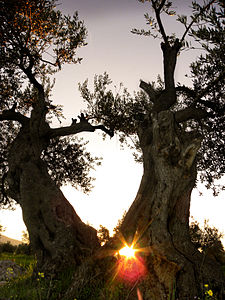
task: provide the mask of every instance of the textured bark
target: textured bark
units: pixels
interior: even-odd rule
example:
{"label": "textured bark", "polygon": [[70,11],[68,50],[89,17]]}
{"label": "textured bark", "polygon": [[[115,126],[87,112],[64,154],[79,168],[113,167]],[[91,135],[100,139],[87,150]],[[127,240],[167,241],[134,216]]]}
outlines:
{"label": "textured bark", "polygon": [[121,230],[126,239],[130,241],[136,236],[140,236],[137,245],[140,247],[148,247],[149,253],[147,260],[148,270],[148,275],[141,284],[141,289],[143,293],[143,299],[168,299],[169,295],[171,296],[172,290],[176,288],[176,295],[178,299],[194,299],[202,289],[203,283],[212,282],[221,287],[223,280],[219,267],[215,261],[211,261],[202,257],[200,252],[195,249],[190,241],[189,232],[189,218],[190,200],[191,192],[195,184],[196,176],[196,155],[201,143],[201,137],[192,132],[184,132],[175,121],[174,113],[168,111],[161,111],[163,112],[153,114],[146,118],[139,130],[139,134],[140,144],[143,152],[144,168],[144,172],[138,193],[123,222]]}
{"label": "textured bark", "polygon": [[[38,269],[48,273],[54,273],[69,265],[79,265],[83,257],[88,256],[99,246],[96,230],[91,227],[84,224],[64,196],[61,191],[55,184],[49,176],[46,165],[40,158],[41,153],[48,143],[48,139],[45,133],[49,131],[49,127],[47,123],[40,123],[38,117],[34,115],[31,120],[24,123],[17,137],[12,144],[9,155],[9,170],[7,180],[9,187],[8,194],[19,203],[22,209],[24,221],[28,229],[32,247],[37,255],[38,265]],[[39,130],[35,130],[38,126]]]}

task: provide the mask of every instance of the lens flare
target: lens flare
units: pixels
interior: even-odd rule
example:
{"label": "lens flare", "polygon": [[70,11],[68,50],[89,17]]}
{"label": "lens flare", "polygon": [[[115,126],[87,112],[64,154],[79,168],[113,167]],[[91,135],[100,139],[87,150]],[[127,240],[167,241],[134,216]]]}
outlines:
{"label": "lens flare", "polygon": [[124,281],[125,281],[130,284],[134,284],[137,280],[139,280],[145,276],[147,271],[145,265],[144,260],[138,254],[137,256],[138,249],[134,249],[132,244],[130,248],[126,243],[125,246],[118,251],[119,257],[117,264],[117,276]]}
{"label": "lens flare", "polygon": [[128,259],[133,257],[134,259],[135,255],[135,252],[138,250],[133,249],[133,246],[130,247],[126,245],[126,246],[119,250],[119,254],[120,256],[124,256]]}

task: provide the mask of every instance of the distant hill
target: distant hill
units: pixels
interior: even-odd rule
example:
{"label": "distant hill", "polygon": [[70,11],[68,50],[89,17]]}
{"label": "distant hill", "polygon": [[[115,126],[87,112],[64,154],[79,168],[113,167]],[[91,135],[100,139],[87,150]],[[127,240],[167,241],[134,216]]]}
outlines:
{"label": "distant hill", "polygon": [[13,245],[18,245],[22,243],[21,241],[14,239],[8,237],[3,235],[0,235],[0,243],[5,243],[9,242]]}

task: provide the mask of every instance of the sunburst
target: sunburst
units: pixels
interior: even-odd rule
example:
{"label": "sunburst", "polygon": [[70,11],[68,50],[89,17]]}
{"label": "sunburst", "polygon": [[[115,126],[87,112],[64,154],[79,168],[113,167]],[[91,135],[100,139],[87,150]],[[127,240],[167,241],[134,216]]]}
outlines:
{"label": "sunburst", "polygon": [[126,245],[118,251],[119,255],[122,256],[126,257],[127,259],[134,258],[135,258],[135,254],[137,251],[137,249],[134,249],[132,244],[131,246]]}

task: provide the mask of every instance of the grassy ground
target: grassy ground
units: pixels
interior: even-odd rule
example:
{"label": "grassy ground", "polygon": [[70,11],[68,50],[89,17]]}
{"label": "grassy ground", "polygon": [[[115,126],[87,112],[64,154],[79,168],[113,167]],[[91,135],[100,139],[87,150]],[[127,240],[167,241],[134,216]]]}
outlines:
{"label": "grassy ground", "polygon": [[32,255],[20,254],[16,254],[16,255],[12,253],[0,253],[0,260],[9,260],[13,261],[19,265],[20,265],[26,268],[30,267],[30,265],[34,265],[35,264],[35,260],[33,256]]}
{"label": "grassy ground", "polygon": [[[57,279],[48,278],[42,273],[38,273],[37,277],[33,277],[33,269],[36,263],[35,259],[33,256],[22,254],[0,253],[0,260],[11,260],[24,267],[25,271],[23,275],[16,279],[10,281],[6,284],[0,287],[0,300],[6,300],[10,299],[17,300],[17,299],[24,300],[100,300],[98,299],[117,300],[128,299],[128,295],[131,293],[136,293],[136,287],[128,288],[121,283],[109,284],[103,276],[96,277],[92,273],[89,274],[90,278],[81,290],[76,293],[76,297],[72,296],[65,296],[65,292],[72,286],[73,278],[73,269],[68,269],[65,273],[60,273]],[[215,300],[217,299],[212,292],[209,285],[207,283],[204,287],[204,300]],[[175,294],[172,298],[167,298],[170,300],[175,300]]]}
{"label": "grassy ground", "polygon": [[59,299],[63,299],[62,292],[68,288],[71,283],[72,277],[72,270],[67,270],[67,272],[63,274],[59,274],[59,278],[57,280],[53,280],[50,278],[45,278],[45,274],[41,273],[38,273],[37,279],[32,276],[34,266],[36,262],[33,256],[23,254],[1,253],[0,256],[0,260],[11,260],[24,267],[25,271],[23,275],[16,279],[10,281],[6,284],[0,287],[0,300],[6,299],[37,300],[47,300],[49,299],[54,300]]}
{"label": "grassy ground", "polygon": [[0,260],[11,260],[24,267],[27,271],[23,275],[16,279],[15,279],[0,287],[0,300],[12,299],[15,300],[19,299],[24,300],[99,300],[100,295],[103,296],[102,299],[113,300],[119,300],[127,298],[122,296],[124,288],[122,284],[116,287],[112,294],[111,288],[105,286],[105,282],[104,278],[96,278],[90,274],[93,279],[84,286],[86,287],[77,293],[76,297],[73,295],[65,295],[65,293],[72,284],[73,278],[73,269],[69,269],[65,272],[60,274],[57,279],[46,278],[44,273],[39,273],[36,278],[32,276],[34,266],[36,262],[33,256],[21,254],[2,253],[0,256]]}

